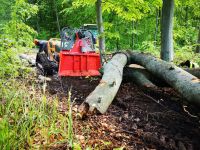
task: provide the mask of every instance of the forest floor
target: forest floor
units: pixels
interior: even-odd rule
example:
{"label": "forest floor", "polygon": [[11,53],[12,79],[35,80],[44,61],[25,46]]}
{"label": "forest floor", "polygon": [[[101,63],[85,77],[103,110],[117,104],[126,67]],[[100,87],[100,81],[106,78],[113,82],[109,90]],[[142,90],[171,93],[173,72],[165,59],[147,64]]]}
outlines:
{"label": "forest floor", "polygon": [[[58,97],[61,102],[66,99],[68,91],[71,90],[71,99],[73,102],[73,121],[74,137],[80,144],[83,149],[90,146],[96,149],[103,149],[107,150],[115,148],[134,149],[159,149],[163,150],[165,149],[196,150],[200,149],[200,125],[199,118],[195,115],[199,115],[198,109],[193,106],[184,107],[183,98],[175,91],[171,88],[159,88],[155,89],[141,88],[132,83],[122,83],[122,84],[113,102],[106,113],[102,115],[95,115],[89,114],[85,119],[81,120],[76,117],[78,107],[89,94],[93,91],[100,81],[100,78],[91,78],[69,77],[59,79],[54,77],[47,85],[47,90],[50,95]],[[61,144],[50,147],[50,149],[67,149],[67,144]],[[67,105],[62,105],[60,112],[67,112]]]}

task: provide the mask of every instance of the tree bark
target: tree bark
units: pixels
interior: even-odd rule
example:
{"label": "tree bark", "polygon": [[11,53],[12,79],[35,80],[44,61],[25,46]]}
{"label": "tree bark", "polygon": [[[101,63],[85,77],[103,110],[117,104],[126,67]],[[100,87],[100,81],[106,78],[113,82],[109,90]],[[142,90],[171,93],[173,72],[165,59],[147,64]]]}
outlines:
{"label": "tree bark", "polygon": [[127,60],[128,60],[126,55],[122,53],[117,53],[119,54],[114,55],[112,59],[104,66],[104,74],[100,83],[95,89],[86,99],[81,105],[79,108],[79,111],[82,117],[87,114],[88,111],[92,112],[96,110],[95,109],[99,111],[101,114],[105,113],[117,93],[122,81],[123,73],[123,69],[126,64],[127,64]]}
{"label": "tree bark", "polygon": [[193,68],[195,69],[187,68],[185,69],[184,70],[191,74],[200,79],[200,68],[195,68],[197,69]]}
{"label": "tree bark", "polygon": [[161,27],[161,59],[165,60],[166,61],[173,61],[174,50],[173,49],[173,24],[174,6],[174,0],[163,0],[162,12]]}
{"label": "tree bark", "polygon": [[19,54],[19,58],[27,61],[31,66],[35,66],[36,64],[36,54],[35,56],[31,56],[26,54]]}
{"label": "tree bark", "polygon": [[102,5],[102,0],[97,0],[96,3],[96,9],[97,21],[98,31],[100,36],[99,37],[99,48],[100,52],[104,52],[105,50],[105,44],[104,29],[103,24],[102,11],[102,7],[101,3]]}
{"label": "tree bark", "polygon": [[157,36],[159,23],[159,9],[156,9],[156,24],[154,36],[154,46],[156,49],[157,41]]}
{"label": "tree bark", "polygon": [[119,44],[120,46],[119,39],[117,37],[116,42],[116,48],[118,52],[120,48]]}
{"label": "tree bark", "polygon": [[[168,84],[162,79],[155,75],[154,75],[147,70],[148,69],[142,68],[130,67],[126,67],[125,69],[124,67],[123,80],[126,82],[132,81],[139,86],[144,87],[150,88],[161,87],[169,87],[169,84]],[[189,69],[183,69],[186,71],[191,74],[200,79],[200,69],[191,69],[187,68]]]}
{"label": "tree bark", "polygon": [[61,33],[60,29],[60,25],[59,20],[57,8],[57,4],[55,0],[53,0],[54,4],[55,11],[56,17],[57,26],[59,33]]}
{"label": "tree bark", "polygon": [[[134,31],[132,34],[132,38],[131,36],[132,40],[131,46],[133,50],[134,48],[135,41],[134,38]],[[134,28],[135,24],[134,20],[132,20],[132,30],[133,32],[134,30],[135,26]]]}
{"label": "tree bark", "polygon": [[196,48],[196,53],[200,53],[200,26],[199,29],[197,44],[198,44]]}
{"label": "tree bark", "polygon": [[173,63],[166,62],[149,55],[144,55],[146,54],[132,52],[130,58],[131,56],[131,63],[135,63],[143,66],[144,67],[154,75],[155,75],[164,80],[171,86],[176,89],[179,93],[183,95],[184,99],[185,98],[190,102],[199,106],[200,106],[200,80],[196,77],[187,72],[180,68],[175,66]]}
{"label": "tree bark", "polygon": [[186,5],[185,12],[185,25],[187,28],[188,24],[188,11],[189,7],[187,6]]}
{"label": "tree bark", "polygon": [[124,68],[124,71],[123,80],[132,81],[137,84],[137,85],[142,87],[153,88],[158,87],[153,83],[152,82],[150,78],[153,76],[145,69],[140,68],[136,68],[126,67],[128,68]]}

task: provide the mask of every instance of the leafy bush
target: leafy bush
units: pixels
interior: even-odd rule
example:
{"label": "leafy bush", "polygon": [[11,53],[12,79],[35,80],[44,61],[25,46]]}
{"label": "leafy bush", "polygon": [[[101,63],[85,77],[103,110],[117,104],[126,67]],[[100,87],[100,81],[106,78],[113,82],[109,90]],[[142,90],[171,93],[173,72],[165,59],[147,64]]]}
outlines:
{"label": "leafy bush", "polygon": [[33,36],[37,34],[36,33],[33,28],[32,28],[25,23],[33,16],[37,14],[38,8],[36,5],[30,4],[28,3],[24,0],[16,0],[14,4],[11,7],[11,13],[10,15],[11,19],[1,26],[0,45],[4,48],[6,49],[12,47],[24,46],[25,47],[32,47],[33,45]]}
{"label": "leafy bush", "polygon": [[195,53],[194,51],[195,47],[193,46],[185,46],[181,48],[180,48],[177,50],[175,50],[175,54],[174,63],[179,64],[182,62],[187,61],[185,60],[189,60],[191,61],[199,64],[200,66],[200,55],[199,53]]}
{"label": "leafy bush", "polygon": [[49,39],[50,35],[50,32],[48,31],[43,30],[38,34],[37,38],[40,39]]}
{"label": "leafy bush", "polygon": [[6,77],[11,77],[9,76],[16,77],[19,75],[19,68],[21,67],[21,63],[19,59],[16,55],[17,51],[16,53],[17,50],[12,49],[8,49],[5,51],[0,51],[0,76],[1,78]]}
{"label": "leafy bush", "polygon": [[140,47],[138,49],[143,52],[149,53],[157,57],[161,56],[160,55],[160,47],[155,46],[155,42],[153,41],[146,41],[142,42],[142,46],[141,44]]}

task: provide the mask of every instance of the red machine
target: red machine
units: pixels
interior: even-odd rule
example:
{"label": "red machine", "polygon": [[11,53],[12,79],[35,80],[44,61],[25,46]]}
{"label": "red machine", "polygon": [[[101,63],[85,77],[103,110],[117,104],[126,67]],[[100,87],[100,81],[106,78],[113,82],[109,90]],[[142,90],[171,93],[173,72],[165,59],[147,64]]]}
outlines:
{"label": "red machine", "polygon": [[82,29],[75,30],[73,29],[65,28],[62,30],[61,37],[61,48],[60,57],[59,70],[58,72],[59,76],[99,76],[100,74],[99,70],[101,66],[100,58],[100,54],[95,52],[95,39],[93,35],[90,31]]}

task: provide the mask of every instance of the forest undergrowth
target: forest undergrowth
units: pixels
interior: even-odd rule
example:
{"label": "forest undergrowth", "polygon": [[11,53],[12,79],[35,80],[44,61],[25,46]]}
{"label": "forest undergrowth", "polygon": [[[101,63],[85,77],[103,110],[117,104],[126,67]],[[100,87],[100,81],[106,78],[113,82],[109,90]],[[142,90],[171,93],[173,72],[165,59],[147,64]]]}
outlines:
{"label": "forest undergrowth", "polygon": [[[27,67],[23,65],[17,57],[17,54],[12,54],[8,51],[1,51],[1,60],[0,66],[1,70],[0,81],[0,149],[32,149],[45,148],[64,143],[68,143],[72,148],[74,144],[73,137],[73,129],[70,99],[70,97],[66,96],[66,99],[60,102],[56,96],[50,96],[46,90],[46,83],[38,83],[35,70]],[[66,107],[68,111],[64,112],[60,111],[61,107]]]}

